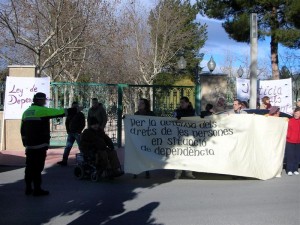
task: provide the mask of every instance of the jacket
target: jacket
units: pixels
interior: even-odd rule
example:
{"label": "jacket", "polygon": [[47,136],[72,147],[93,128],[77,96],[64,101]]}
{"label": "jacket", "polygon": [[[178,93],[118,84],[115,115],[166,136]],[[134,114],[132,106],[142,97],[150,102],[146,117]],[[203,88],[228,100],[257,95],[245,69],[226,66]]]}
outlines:
{"label": "jacket", "polygon": [[93,107],[89,109],[88,114],[88,119],[87,117],[88,123],[88,127],[90,127],[90,119],[93,117],[97,119],[101,128],[104,129],[106,125],[107,121],[107,115],[105,110],[102,104],[100,102],[97,108],[93,108]]}
{"label": "jacket", "polygon": [[179,120],[182,117],[190,117],[195,116],[195,110],[191,107],[190,107],[186,109],[179,108],[174,111],[174,117],[178,118]]}
{"label": "jacket", "polygon": [[290,118],[288,123],[287,138],[286,137],[287,142],[291,143],[300,144],[300,119]]}
{"label": "jacket", "polygon": [[99,130],[95,130],[91,128],[89,128],[84,130],[81,136],[80,147],[81,151],[85,154],[87,154],[94,153],[98,151],[104,151],[110,149],[114,149],[114,146],[112,141],[104,132],[104,131]]}
{"label": "jacket", "polygon": [[85,126],[85,117],[83,113],[81,112],[74,112],[76,113],[72,113],[67,116],[65,124],[67,132],[68,133],[81,133]]}
{"label": "jacket", "polygon": [[23,144],[26,149],[31,149],[48,148],[50,141],[50,119],[53,118],[62,117],[68,114],[68,110],[64,109],[59,109],[49,108],[32,104],[27,110],[25,110],[22,116],[21,127],[21,131],[20,129]]}

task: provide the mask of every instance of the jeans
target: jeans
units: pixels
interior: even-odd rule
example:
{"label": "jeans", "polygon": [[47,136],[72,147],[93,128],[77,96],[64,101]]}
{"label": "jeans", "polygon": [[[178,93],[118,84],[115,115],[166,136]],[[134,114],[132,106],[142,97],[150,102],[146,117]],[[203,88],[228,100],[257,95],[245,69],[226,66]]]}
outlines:
{"label": "jeans", "polygon": [[298,166],[300,158],[300,144],[291,143],[287,142],[286,145],[286,171],[289,172],[293,172],[298,171]]}
{"label": "jeans", "polygon": [[80,134],[78,133],[68,133],[67,139],[66,146],[64,150],[63,157],[63,161],[67,162],[69,155],[75,141],[77,142],[79,148],[80,144]]}

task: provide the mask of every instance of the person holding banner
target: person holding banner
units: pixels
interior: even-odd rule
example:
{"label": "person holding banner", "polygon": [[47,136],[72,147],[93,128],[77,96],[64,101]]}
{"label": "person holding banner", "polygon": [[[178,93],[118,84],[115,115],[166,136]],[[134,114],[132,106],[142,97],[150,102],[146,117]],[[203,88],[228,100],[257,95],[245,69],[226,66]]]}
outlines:
{"label": "person holding banner", "polygon": [[[150,103],[147,99],[143,98],[141,98],[140,100],[139,98],[138,111],[135,112],[134,115],[138,115],[151,116],[155,116],[154,112],[152,111],[151,111],[150,107]],[[148,180],[150,177],[150,172],[148,171],[145,172],[145,176]],[[137,178],[137,174],[134,174],[133,177],[135,179]]]}
{"label": "person holding banner", "polygon": [[[25,148],[26,154],[26,159],[25,178],[26,188],[25,193],[26,195],[43,196],[48,195],[49,191],[44,190],[41,188],[42,178],[41,174],[44,168],[45,161],[46,157],[46,153],[48,149],[50,141],[50,119],[53,118],[62,117],[66,115],[73,110],[69,109],[59,109],[49,108],[45,107],[46,103],[46,93],[39,92],[34,95],[32,105],[26,110],[24,112],[22,116],[21,131],[22,141]],[[32,190],[32,182],[34,188]]]}
{"label": "person holding banner", "polygon": [[300,107],[298,107],[294,110],[293,117],[294,118],[290,118],[288,123],[288,127],[286,141],[286,160],[287,158],[286,165],[286,170],[288,175],[290,176],[295,175],[299,175],[298,169],[298,165],[300,160]]}
{"label": "person holding banner", "polygon": [[[188,97],[184,96],[180,98],[180,107],[178,108],[174,111],[174,117],[178,118],[176,119],[180,119],[183,117],[188,117],[195,116],[195,111]],[[190,178],[195,179],[195,177],[192,172],[193,171],[185,171],[185,173],[186,177]],[[182,170],[176,170],[175,173],[175,179],[179,179],[180,178],[182,174]]]}
{"label": "person holding banner", "polygon": [[237,99],[235,99],[233,103],[233,109],[229,111],[228,110],[228,114],[247,114],[247,112],[242,110],[242,104],[241,100]]}

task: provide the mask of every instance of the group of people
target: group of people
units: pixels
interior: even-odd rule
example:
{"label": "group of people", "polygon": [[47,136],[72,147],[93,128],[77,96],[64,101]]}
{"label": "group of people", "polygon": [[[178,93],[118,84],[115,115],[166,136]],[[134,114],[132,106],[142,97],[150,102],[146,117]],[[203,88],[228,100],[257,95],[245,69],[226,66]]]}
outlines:
{"label": "group of people", "polygon": [[[289,119],[288,126],[286,141],[286,148],[285,152],[286,164],[286,171],[289,176],[293,175],[299,175],[298,169],[298,165],[300,161],[300,98],[297,102],[296,107],[293,113],[293,117]],[[180,106],[174,110],[174,115],[177,119],[181,119],[183,117],[187,117],[196,116],[195,110],[192,105],[188,97],[185,96],[180,98]],[[270,103],[270,99],[268,96],[262,98],[261,109],[269,109],[267,116],[280,117],[280,107],[276,106],[272,106]],[[246,114],[248,113],[242,109],[248,108],[248,104],[246,101],[242,101],[236,98],[233,102],[233,108],[225,113],[229,114]],[[146,99],[140,99],[139,106],[139,111],[134,114],[137,115],[149,115],[154,116],[154,113],[150,109],[150,102]],[[208,103],[206,106],[204,111],[201,111],[200,116],[202,118],[213,115],[215,112],[212,104]],[[181,176],[183,171],[181,170],[176,170],[174,178],[178,180]],[[195,177],[191,171],[185,171],[185,175],[186,177],[194,179]],[[146,177],[149,177],[149,171],[146,172]],[[145,111],[143,105],[147,106]],[[135,178],[138,175],[134,175]]]}
{"label": "group of people", "polygon": [[[46,153],[49,147],[50,139],[50,119],[60,117],[67,116],[66,120],[67,140],[62,159],[58,164],[66,167],[71,148],[76,140],[80,151],[85,155],[94,155],[97,170],[101,172],[109,168],[112,172],[112,176],[119,176],[123,174],[120,168],[120,163],[111,139],[105,134],[104,129],[107,122],[107,115],[105,110],[101,103],[99,103],[97,98],[92,98],[92,107],[89,109],[87,121],[88,125],[85,131],[85,117],[79,106],[78,102],[73,102],[71,108],[65,109],[55,109],[45,107],[47,98],[44,93],[39,92],[34,95],[33,102],[31,106],[24,112],[22,118],[21,131],[22,141],[26,151],[25,185],[26,184],[25,195],[41,196],[48,195],[50,191],[42,190],[41,185],[42,181],[41,174],[44,168]],[[300,160],[300,100],[298,100],[293,116],[289,121],[288,126],[286,148],[286,170],[288,175],[298,175],[298,164]],[[196,116],[195,110],[192,105],[188,97],[183,96],[180,100],[180,106],[174,110],[174,117],[178,118]],[[150,110],[150,102],[144,98],[140,98],[138,106],[138,110],[133,114],[138,115],[155,116],[154,112]],[[247,106],[247,102],[243,102],[236,98],[233,103],[233,109],[227,112],[229,114],[242,114],[248,113],[242,109]],[[271,106],[269,99],[265,98],[262,105],[269,109],[269,116],[279,116],[280,108],[276,106]],[[207,104],[205,110],[201,112],[201,117],[203,118],[214,114],[213,105]],[[175,179],[179,179],[182,174],[183,170],[175,170]],[[185,171],[186,178],[196,178],[191,171]],[[146,178],[150,178],[150,172],[146,170]],[[136,174],[133,178],[137,178]]]}
{"label": "group of people", "polygon": [[66,167],[71,148],[76,140],[80,151],[85,155],[94,155],[96,167],[100,173],[106,170],[110,170],[110,177],[116,177],[122,175],[121,166],[112,141],[104,132],[104,128],[107,122],[107,116],[104,108],[100,102],[95,98],[92,99],[92,106],[89,110],[87,119],[88,127],[83,131],[85,127],[85,117],[81,110],[77,102],[73,102],[71,108],[63,109],[56,109],[45,107],[47,98],[44,93],[39,92],[34,95],[32,105],[22,114],[21,133],[22,141],[25,148],[26,159],[25,178],[25,182],[26,186],[25,191],[26,195],[42,196],[49,195],[49,191],[45,190],[41,188],[42,178],[41,174],[44,168],[46,156],[50,141],[50,118],[67,117],[65,124],[68,136],[66,146],[64,150],[62,161],[58,162],[59,165]]}

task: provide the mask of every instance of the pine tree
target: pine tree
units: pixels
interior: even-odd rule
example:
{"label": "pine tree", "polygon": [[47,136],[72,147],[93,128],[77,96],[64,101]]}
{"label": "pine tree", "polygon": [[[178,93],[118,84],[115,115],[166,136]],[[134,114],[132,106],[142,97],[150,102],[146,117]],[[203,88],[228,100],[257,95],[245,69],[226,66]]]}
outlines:
{"label": "pine tree", "polygon": [[258,23],[258,37],[261,41],[268,35],[271,39],[270,45],[271,53],[271,57],[272,73],[273,79],[279,79],[278,58],[278,44],[280,43],[289,48],[300,48],[300,0],[254,0],[250,1],[240,0],[197,0],[198,7],[202,15],[206,15],[210,18],[213,18],[221,20],[225,20],[222,25],[226,32],[228,33],[229,37],[239,42],[250,42],[250,13],[257,13]]}

